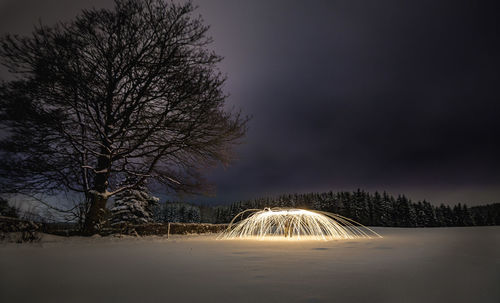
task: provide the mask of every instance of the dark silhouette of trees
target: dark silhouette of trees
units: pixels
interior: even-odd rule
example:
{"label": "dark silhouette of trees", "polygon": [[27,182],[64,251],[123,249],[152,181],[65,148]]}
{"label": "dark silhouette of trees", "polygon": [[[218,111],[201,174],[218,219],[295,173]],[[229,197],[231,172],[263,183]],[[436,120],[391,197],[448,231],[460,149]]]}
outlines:
{"label": "dark silhouette of trees", "polygon": [[159,205],[157,212],[156,221],[161,222],[171,222],[194,223],[198,223],[202,222],[201,213],[201,207],[199,206],[186,203],[176,202],[166,202]]}
{"label": "dark silhouette of trees", "polygon": [[[463,204],[458,204],[453,207],[443,205],[435,206],[426,201],[413,202],[404,195],[400,195],[396,198],[385,192],[371,194],[361,190],[351,192],[338,192],[295,194],[282,195],[274,198],[266,197],[253,200],[235,202],[227,206],[201,207],[204,222],[219,223],[229,223],[235,215],[246,209],[270,207],[297,207],[330,212],[342,215],[350,218],[365,225],[374,226],[399,227],[442,227],[463,226],[500,225],[500,203],[469,208]],[[205,216],[202,211],[207,212]]]}
{"label": "dark silhouette of trees", "polygon": [[[85,232],[89,234],[95,233],[106,213],[106,204],[109,198],[121,192],[132,189],[148,180],[170,191],[197,192],[204,189],[200,168],[231,161],[231,149],[245,133],[247,119],[236,112],[229,112],[224,109],[226,94],[221,90],[225,79],[216,67],[221,58],[206,48],[211,41],[207,34],[208,28],[199,17],[192,17],[194,7],[191,3],[180,4],[158,0],[116,0],[114,10],[98,9],[85,10],[75,20],[50,27],[38,25],[30,37],[7,35],[0,40],[0,57],[3,63],[17,78],[0,85],[0,121],[8,137],[1,142],[1,173],[4,192],[56,194],[65,191],[83,194],[86,202]],[[119,186],[129,177],[135,177],[135,183]]]}
{"label": "dark silhouette of trees", "polygon": [[496,204],[491,204],[483,206],[476,206],[469,208],[473,219],[472,222],[476,225],[500,225],[500,203],[494,203]]}

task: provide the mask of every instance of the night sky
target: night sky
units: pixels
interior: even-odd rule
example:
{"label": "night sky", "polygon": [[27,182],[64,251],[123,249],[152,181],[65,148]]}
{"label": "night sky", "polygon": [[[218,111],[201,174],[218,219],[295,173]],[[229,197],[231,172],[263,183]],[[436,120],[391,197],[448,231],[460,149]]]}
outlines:
{"label": "night sky", "polygon": [[[241,108],[244,113],[253,116],[245,142],[237,150],[237,161],[227,169],[219,168],[206,173],[216,187],[216,196],[208,199],[186,196],[186,200],[219,203],[281,193],[358,189],[386,191],[396,195],[402,193],[416,200],[425,198],[435,203],[466,202],[470,205],[500,201],[500,85],[499,5],[492,1],[401,1],[270,1],[198,0],[198,11],[211,26],[210,33],[215,40],[212,46],[225,59],[219,67],[229,77],[225,89],[229,93],[228,108]],[[72,18],[82,7],[112,6],[112,1],[79,1],[0,0],[0,32],[28,34],[39,18],[47,24]]]}

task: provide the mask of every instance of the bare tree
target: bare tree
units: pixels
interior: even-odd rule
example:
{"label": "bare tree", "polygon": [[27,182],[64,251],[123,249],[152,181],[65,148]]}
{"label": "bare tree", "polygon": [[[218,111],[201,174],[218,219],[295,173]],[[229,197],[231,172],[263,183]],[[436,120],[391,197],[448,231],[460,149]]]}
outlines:
{"label": "bare tree", "polygon": [[[193,17],[194,6],[190,3],[180,4],[158,0],[116,0],[114,10],[98,9],[85,10],[73,21],[50,27],[38,25],[30,37],[7,35],[0,39],[0,59],[17,78],[13,80],[0,85],[0,123],[7,138],[1,141],[1,180],[10,192],[55,193],[64,190],[83,194],[89,206],[86,212],[85,230],[89,235],[96,232],[103,217],[109,197],[150,180],[158,182],[170,191],[197,192],[203,184],[200,169],[220,163],[230,163],[233,145],[239,143],[246,130],[247,118],[224,108],[226,96],[222,89],[225,78],[216,67],[221,58],[206,48],[211,41],[200,16]],[[121,186],[124,180],[131,177],[137,181]]]}

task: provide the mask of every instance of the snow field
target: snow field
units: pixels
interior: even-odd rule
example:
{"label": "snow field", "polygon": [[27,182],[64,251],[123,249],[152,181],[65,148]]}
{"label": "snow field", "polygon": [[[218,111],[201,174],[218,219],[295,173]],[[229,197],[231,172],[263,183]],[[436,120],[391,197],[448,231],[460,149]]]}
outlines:
{"label": "snow field", "polygon": [[421,229],[373,228],[385,238],[329,241],[280,241],[216,240],[216,235],[202,235],[134,238],[126,237],[64,238],[46,235],[40,244],[0,243],[0,302],[500,302],[500,227],[471,227],[467,228],[433,228]]}

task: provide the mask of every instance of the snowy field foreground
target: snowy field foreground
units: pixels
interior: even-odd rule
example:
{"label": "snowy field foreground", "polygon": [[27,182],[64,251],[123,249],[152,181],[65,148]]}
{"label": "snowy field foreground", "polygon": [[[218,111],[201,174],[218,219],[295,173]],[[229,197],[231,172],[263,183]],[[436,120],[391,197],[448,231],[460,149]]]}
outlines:
{"label": "snowy field foreground", "polygon": [[214,235],[176,236],[169,239],[158,237],[132,238],[63,238],[45,235],[40,244],[0,243],[0,302],[259,302],[500,302],[500,227],[474,227],[469,228],[440,228],[416,229],[374,228],[385,238],[364,240],[323,242],[319,241],[300,242],[288,241],[277,242],[265,241],[216,241]]}

